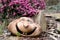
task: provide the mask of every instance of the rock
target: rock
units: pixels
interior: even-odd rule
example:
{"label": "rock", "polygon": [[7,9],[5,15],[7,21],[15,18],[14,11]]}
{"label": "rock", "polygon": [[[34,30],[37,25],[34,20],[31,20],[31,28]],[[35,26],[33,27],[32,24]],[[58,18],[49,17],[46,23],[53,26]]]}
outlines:
{"label": "rock", "polygon": [[55,19],[60,19],[60,13],[45,13],[45,16],[51,16],[57,18]]}
{"label": "rock", "polygon": [[60,31],[60,22],[57,22],[57,30]]}
{"label": "rock", "polygon": [[39,14],[33,17],[34,21],[42,27],[42,31],[46,31],[46,27],[47,27],[45,16],[42,12],[41,10],[39,13]]}

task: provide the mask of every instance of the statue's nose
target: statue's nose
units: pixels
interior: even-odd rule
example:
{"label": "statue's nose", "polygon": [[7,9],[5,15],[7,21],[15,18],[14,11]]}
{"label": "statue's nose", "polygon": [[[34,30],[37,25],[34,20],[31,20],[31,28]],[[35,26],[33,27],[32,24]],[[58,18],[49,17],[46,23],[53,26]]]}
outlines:
{"label": "statue's nose", "polygon": [[30,26],[28,24],[24,24],[24,27],[27,28]]}

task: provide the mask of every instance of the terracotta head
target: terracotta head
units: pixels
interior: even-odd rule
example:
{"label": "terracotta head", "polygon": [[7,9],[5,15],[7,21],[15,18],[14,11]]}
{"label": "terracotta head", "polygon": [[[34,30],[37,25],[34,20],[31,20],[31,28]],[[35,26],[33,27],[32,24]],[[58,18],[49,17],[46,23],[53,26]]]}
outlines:
{"label": "terracotta head", "polygon": [[17,32],[21,33],[22,36],[35,36],[40,34],[41,33],[41,29],[40,25],[36,24],[31,18],[26,17],[22,17],[13,21],[8,25],[8,29],[14,34],[18,33]]}

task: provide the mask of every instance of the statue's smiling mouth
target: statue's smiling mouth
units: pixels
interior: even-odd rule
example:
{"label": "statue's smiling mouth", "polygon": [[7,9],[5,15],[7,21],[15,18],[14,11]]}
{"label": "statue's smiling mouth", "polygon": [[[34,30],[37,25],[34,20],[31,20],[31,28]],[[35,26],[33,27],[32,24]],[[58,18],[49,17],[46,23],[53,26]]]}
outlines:
{"label": "statue's smiling mouth", "polygon": [[27,33],[25,33],[20,30],[19,29],[16,23],[16,28],[17,30],[20,34],[29,35],[33,33],[36,29],[37,27],[34,28],[31,32]]}

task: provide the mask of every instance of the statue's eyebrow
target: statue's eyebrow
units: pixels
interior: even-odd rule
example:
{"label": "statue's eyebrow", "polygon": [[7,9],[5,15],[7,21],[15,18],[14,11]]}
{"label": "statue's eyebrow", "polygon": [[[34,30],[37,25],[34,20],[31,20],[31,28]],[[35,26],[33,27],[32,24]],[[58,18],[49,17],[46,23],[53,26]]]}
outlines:
{"label": "statue's eyebrow", "polygon": [[23,17],[21,20],[25,21],[24,20]]}

